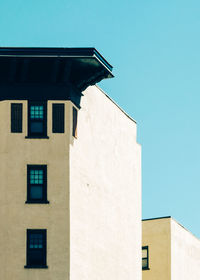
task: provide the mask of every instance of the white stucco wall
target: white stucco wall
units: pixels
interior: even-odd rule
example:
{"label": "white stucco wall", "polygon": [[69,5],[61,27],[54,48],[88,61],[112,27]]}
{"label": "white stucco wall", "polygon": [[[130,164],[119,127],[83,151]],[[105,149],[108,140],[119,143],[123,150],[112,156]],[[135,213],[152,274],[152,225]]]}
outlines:
{"label": "white stucco wall", "polygon": [[87,88],[81,101],[81,107],[78,117],[78,139],[71,137],[70,156],[70,280],[103,280],[107,279],[112,280],[141,280],[141,150],[136,141],[136,123],[125,115],[97,86]]}
{"label": "white stucco wall", "polygon": [[200,280],[200,240],[193,235],[174,220],[172,218],[171,223],[171,280]]}

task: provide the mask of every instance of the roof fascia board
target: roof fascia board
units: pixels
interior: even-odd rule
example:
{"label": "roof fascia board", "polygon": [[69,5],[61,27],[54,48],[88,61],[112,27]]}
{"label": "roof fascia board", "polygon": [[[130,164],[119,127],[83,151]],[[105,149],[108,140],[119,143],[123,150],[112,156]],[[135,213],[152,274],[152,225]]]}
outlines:
{"label": "roof fascia board", "polygon": [[0,47],[0,57],[68,57],[77,58],[75,57],[81,58],[81,57],[85,58],[89,58],[94,57],[106,67],[109,72],[111,72],[113,67],[109,64],[103,56],[94,48],[4,48]]}

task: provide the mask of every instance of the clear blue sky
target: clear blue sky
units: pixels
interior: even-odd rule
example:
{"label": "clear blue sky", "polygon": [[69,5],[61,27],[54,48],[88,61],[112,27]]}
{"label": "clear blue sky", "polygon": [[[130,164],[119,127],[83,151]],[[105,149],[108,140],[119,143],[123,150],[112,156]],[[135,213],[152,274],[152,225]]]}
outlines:
{"label": "clear blue sky", "polygon": [[200,221],[199,217],[200,207],[199,201],[200,193],[200,55],[200,0],[194,0],[128,0],[121,1],[105,0],[98,1],[84,0],[36,0],[32,1],[18,0],[0,0],[0,46],[51,47],[96,47],[114,67],[115,78],[100,83],[100,85],[115,101],[138,122],[138,141],[142,146],[143,194],[143,217],[146,218],[167,215],[171,215],[200,238]]}

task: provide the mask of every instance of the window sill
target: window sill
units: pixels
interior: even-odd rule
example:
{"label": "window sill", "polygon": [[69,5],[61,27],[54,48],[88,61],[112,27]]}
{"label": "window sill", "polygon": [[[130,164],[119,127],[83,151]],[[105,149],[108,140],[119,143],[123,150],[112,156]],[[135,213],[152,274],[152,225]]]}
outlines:
{"label": "window sill", "polygon": [[51,203],[47,200],[43,201],[27,201],[29,200],[25,201],[25,204],[48,204]]}
{"label": "window sill", "polygon": [[142,268],[142,270],[150,270],[150,268]]}
{"label": "window sill", "polygon": [[25,139],[49,139],[49,136],[25,136]]}
{"label": "window sill", "polygon": [[24,268],[27,269],[46,269],[49,267],[46,265],[25,265]]}

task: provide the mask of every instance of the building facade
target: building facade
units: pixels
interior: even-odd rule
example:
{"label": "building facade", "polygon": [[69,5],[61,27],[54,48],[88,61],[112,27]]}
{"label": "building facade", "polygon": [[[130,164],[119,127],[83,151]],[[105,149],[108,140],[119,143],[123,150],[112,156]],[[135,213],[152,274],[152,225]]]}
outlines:
{"label": "building facade", "polygon": [[0,279],[9,280],[52,280],[91,280],[89,279],[141,280],[141,151],[136,139],[136,123],[128,116],[95,84],[103,79],[112,77],[112,66],[94,49],[80,49],[0,48],[0,113],[1,117],[0,134],[0,174],[1,178],[0,215],[0,242],[1,246],[0,261]]}
{"label": "building facade", "polygon": [[153,280],[157,279],[162,280],[196,280],[200,279],[200,241],[186,229],[172,218],[170,217],[163,217],[159,218],[142,220],[142,265],[143,269],[142,276],[143,280]]}

